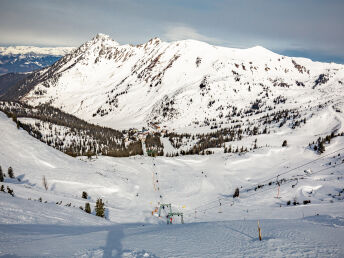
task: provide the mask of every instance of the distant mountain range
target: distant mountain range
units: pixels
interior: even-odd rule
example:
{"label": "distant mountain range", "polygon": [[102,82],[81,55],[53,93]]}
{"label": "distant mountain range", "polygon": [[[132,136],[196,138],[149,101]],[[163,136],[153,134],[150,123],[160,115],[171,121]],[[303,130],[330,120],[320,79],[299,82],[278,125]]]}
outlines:
{"label": "distant mountain range", "polygon": [[30,46],[11,46],[9,47],[0,47],[0,75],[8,73],[25,73],[34,71],[53,64],[63,56],[74,49],[70,47],[42,48]]}

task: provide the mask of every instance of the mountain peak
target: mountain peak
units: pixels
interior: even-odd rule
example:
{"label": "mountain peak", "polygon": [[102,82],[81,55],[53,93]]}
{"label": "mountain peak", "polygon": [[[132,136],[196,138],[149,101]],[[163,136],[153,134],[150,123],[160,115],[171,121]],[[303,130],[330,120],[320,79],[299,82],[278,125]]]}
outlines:
{"label": "mountain peak", "polygon": [[99,33],[93,38],[100,39],[111,39],[109,35],[101,33]]}
{"label": "mountain peak", "polygon": [[160,38],[156,37],[152,38],[146,43],[149,44],[155,44],[156,45],[161,43],[162,41]]}
{"label": "mountain peak", "polygon": [[113,40],[110,36],[102,33],[98,33],[97,35],[92,38],[91,42],[95,43],[96,42],[111,42],[111,44],[116,45],[120,45],[117,41]]}
{"label": "mountain peak", "polygon": [[255,46],[247,49],[248,50],[255,53],[255,54],[260,55],[275,54],[277,54],[273,52],[268,49],[258,45],[259,46]]}

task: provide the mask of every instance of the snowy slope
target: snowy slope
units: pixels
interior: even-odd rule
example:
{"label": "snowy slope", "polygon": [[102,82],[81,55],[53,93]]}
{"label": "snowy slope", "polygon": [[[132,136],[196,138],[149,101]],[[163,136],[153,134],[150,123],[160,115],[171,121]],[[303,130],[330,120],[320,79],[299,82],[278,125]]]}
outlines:
{"label": "snowy slope", "polygon": [[[337,103],[314,112],[305,125],[296,128],[282,127],[275,133],[251,136],[230,144],[251,145],[257,139],[258,149],[244,154],[225,154],[221,150],[210,156],[189,156],[169,158],[165,157],[152,158],[145,156],[125,158],[95,157],[90,160],[86,158],[74,159],[38,141],[22,129],[17,129],[15,123],[0,112],[0,163],[4,172],[11,165],[15,174],[20,180],[6,178],[3,184],[13,189],[16,197],[0,192],[0,245],[1,255],[68,257],[74,256],[91,257],[173,257],[303,256],[327,256],[342,257],[344,252],[341,244],[344,237],[343,222],[344,201],[343,196],[344,136],[333,137],[330,144],[326,144],[326,150],[321,156],[309,148],[307,144],[336,130],[341,133],[344,129],[343,105]],[[166,225],[165,211],[161,219],[151,213],[159,203],[172,203],[173,210],[183,212],[186,225]],[[107,221],[88,214],[78,208],[89,202],[93,208],[99,196],[105,201]],[[264,242],[257,241],[257,218],[261,222]],[[240,187],[240,197],[233,200],[232,195],[236,187]],[[49,187],[46,192],[42,184],[43,175],[47,178]],[[81,191],[88,191],[89,200],[81,199]],[[288,180],[281,184],[279,194],[276,179]],[[284,139],[288,139],[288,147],[280,147]],[[164,138],[165,145],[172,149],[168,142]],[[179,224],[180,220],[176,216],[174,223]],[[264,184],[263,188],[255,189],[259,184]],[[311,203],[303,204],[308,199]],[[300,204],[293,205],[294,200]],[[37,201],[41,196],[42,202]]]}
{"label": "snowy slope", "polygon": [[[339,136],[332,139],[321,156],[307,147],[309,142],[330,133],[335,129],[343,131],[343,113],[337,112],[330,106],[314,114],[303,127],[294,129],[284,127],[278,133],[248,137],[237,144],[251,144],[257,138],[258,149],[244,154],[225,154],[221,151],[209,156],[159,157],[154,159],[146,156],[125,158],[95,157],[90,160],[86,158],[74,159],[38,141],[22,129],[17,129],[15,123],[0,112],[0,164],[5,172],[11,165],[20,181],[6,177],[4,185],[14,189],[15,197],[0,191],[0,255],[67,257],[75,256],[82,257],[182,257],[295,256],[342,257],[344,253],[342,242],[344,237],[343,220],[344,201],[343,197],[344,137]],[[165,225],[165,211],[161,219],[151,213],[159,202],[171,203],[173,210],[184,213],[185,225]],[[84,212],[77,208],[90,201],[92,209],[100,196],[105,201],[107,221]],[[263,243],[257,240],[257,218],[262,223]],[[276,183],[277,175],[282,173],[287,182],[282,182],[279,195]],[[240,187],[240,197],[233,200],[232,195],[236,187]],[[49,186],[47,192],[42,184],[43,175],[47,178]],[[81,191],[88,191],[89,200],[81,199]],[[288,139],[288,148],[280,147],[283,139]],[[264,184],[264,188],[254,189],[259,184]],[[177,216],[173,223],[180,224],[180,220]],[[311,200],[310,204],[302,204],[306,200]],[[294,200],[300,204],[293,205]],[[311,171],[307,175],[304,170]],[[37,201],[41,196],[42,202]]]}
{"label": "snowy slope", "polygon": [[[38,78],[31,91],[21,98],[28,103],[35,105],[42,103],[48,103],[85,120],[116,128],[126,129],[133,127],[140,128],[150,123],[158,123],[162,126],[184,132],[197,130],[210,131],[209,120],[223,127],[231,126],[233,118],[241,120],[242,114],[251,109],[254,103],[259,103],[255,108],[263,112],[276,105],[276,111],[288,108],[296,108],[302,110],[322,104],[329,100],[337,101],[343,98],[344,65],[313,62],[308,59],[281,56],[261,47],[246,49],[236,49],[213,46],[199,41],[187,40],[168,43],[155,38],[142,45],[121,45],[105,35],[99,33],[96,37],[70,53],[53,66],[39,74]],[[275,98],[284,98],[283,102],[277,106]]]}
{"label": "snowy slope", "polygon": [[[235,219],[243,215],[247,218],[297,218],[304,215],[312,215],[325,212],[329,215],[341,215],[343,210],[343,198],[340,193],[343,188],[344,135],[332,139],[330,144],[325,144],[326,151],[321,155],[309,148],[309,143],[329,134],[336,128],[339,132],[344,132],[343,113],[336,112],[330,107],[315,114],[301,129],[282,128],[278,133],[250,136],[239,142],[232,142],[233,148],[237,145],[251,146],[256,138],[258,149],[245,153],[225,153],[219,148],[214,155],[208,156],[195,155],[170,158],[164,157],[152,158],[145,156],[136,156],[128,158],[95,157],[90,161],[85,158],[80,160],[68,156],[38,141],[22,129],[18,130],[14,122],[0,112],[0,122],[0,164],[5,172],[10,165],[14,168],[15,174],[21,177],[23,183],[13,185],[14,191],[19,197],[37,199],[41,197],[45,200],[55,203],[61,201],[65,204],[70,203],[75,207],[84,206],[85,200],[80,198],[82,191],[87,191],[90,196],[89,202],[93,205],[98,197],[103,197],[109,210],[108,216],[110,220],[119,222],[156,221],[150,214],[159,201],[172,203],[174,208],[187,214],[186,221]],[[239,208],[232,209],[233,201],[231,197],[236,187],[240,188],[244,199],[256,191],[252,190],[263,181],[273,183],[269,187],[267,184],[256,200],[254,196],[244,201],[237,200],[234,205]],[[280,193],[281,199],[276,199],[277,191],[277,175],[289,172],[278,179],[287,179],[285,186],[281,186]],[[312,205],[289,207],[286,203],[295,199],[301,203],[306,200],[311,200]],[[49,191],[45,191],[42,184],[42,176],[46,176],[50,186]],[[229,213],[218,213],[220,201],[224,203],[223,209],[228,209]],[[199,219],[193,212],[208,209]],[[280,147],[284,139],[288,140],[288,147]],[[312,172],[310,176],[303,172],[309,168]],[[290,172],[288,170],[296,167],[300,168]],[[264,190],[271,187],[269,191]],[[252,189],[248,192],[243,191]]]}
{"label": "snowy slope", "polygon": [[[294,220],[261,220],[263,239],[261,243],[257,238],[257,221],[244,220],[222,222],[198,223],[179,225],[129,224],[113,224],[81,214],[73,213],[65,209],[63,214],[53,207],[37,203],[28,208],[25,200],[14,200],[1,196],[0,203],[13,208],[7,213],[11,216],[17,218],[13,224],[3,224],[4,219],[0,217],[0,256],[13,255],[11,257],[287,257],[342,257],[344,253],[342,242],[344,231],[342,218],[333,218],[326,216],[320,216]],[[45,211],[54,215],[47,218],[45,222],[37,221],[27,224],[22,222],[21,217],[26,217],[29,211],[32,218],[38,218],[45,217]],[[38,210],[44,210],[43,215]]]}

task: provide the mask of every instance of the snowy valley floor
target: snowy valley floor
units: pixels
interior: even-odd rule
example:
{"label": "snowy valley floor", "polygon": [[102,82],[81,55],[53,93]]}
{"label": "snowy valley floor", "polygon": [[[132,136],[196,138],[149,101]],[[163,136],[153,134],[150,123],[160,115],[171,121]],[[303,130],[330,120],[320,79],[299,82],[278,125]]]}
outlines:
{"label": "snowy valley floor", "polygon": [[[325,153],[320,155],[308,148],[308,143],[330,133],[329,128],[336,128],[343,132],[342,117],[331,111],[315,117],[302,128],[292,131],[287,128],[276,134],[257,136],[259,149],[242,155],[234,154],[225,154],[219,149],[216,154],[208,156],[188,156],[171,158],[161,157],[157,158],[141,157],[120,158],[100,157],[88,160],[84,157],[72,158],[38,141],[22,129],[17,129],[15,124],[0,112],[0,164],[4,172],[12,165],[16,179],[5,178],[4,186],[13,189],[15,197],[0,191],[0,257],[284,257],[288,256],[323,257],[344,257],[344,247],[344,137],[335,137],[326,147]],[[185,224],[181,225],[178,216],[172,225],[166,225],[165,218],[159,218],[151,213],[159,203],[171,203],[174,211],[184,212]],[[96,217],[93,210],[97,198],[102,198],[105,203],[107,219]],[[78,208],[90,202],[93,214],[88,214]],[[257,220],[261,220],[263,241],[258,241]],[[236,187],[240,187],[240,197],[233,200],[232,195]],[[284,179],[279,192],[276,183],[278,174],[284,174],[277,179]],[[48,181],[48,191],[42,184],[43,175]],[[281,144],[284,139],[288,139],[288,148],[282,148]],[[88,193],[87,201],[80,196],[83,190]],[[254,137],[242,142],[253,143]],[[258,184],[265,185],[255,190]]]}

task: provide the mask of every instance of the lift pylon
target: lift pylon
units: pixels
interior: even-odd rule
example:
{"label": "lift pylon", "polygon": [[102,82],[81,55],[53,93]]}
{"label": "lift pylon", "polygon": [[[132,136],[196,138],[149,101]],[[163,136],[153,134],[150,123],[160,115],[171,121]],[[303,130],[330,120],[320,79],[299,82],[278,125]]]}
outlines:
{"label": "lift pylon", "polygon": [[167,224],[172,224],[172,220],[173,216],[177,216],[179,217],[180,215],[181,219],[181,223],[184,224],[183,213],[179,212],[170,212],[169,214],[168,212],[167,219]]}
{"label": "lift pylon", "polygon": [[169,212],[167,213],[172,213],[172,211],[171,204],[160,204],[159,210],[158,213],[159,217],[161,217],[161,210],[164,210],[165,208],[165,207],[169,209]]}

